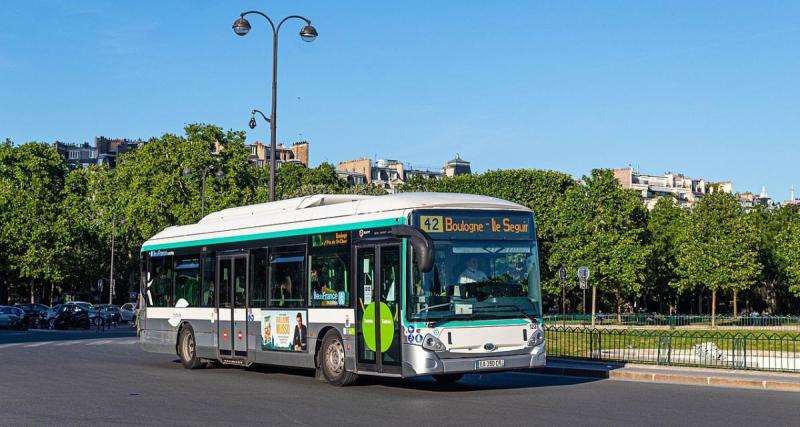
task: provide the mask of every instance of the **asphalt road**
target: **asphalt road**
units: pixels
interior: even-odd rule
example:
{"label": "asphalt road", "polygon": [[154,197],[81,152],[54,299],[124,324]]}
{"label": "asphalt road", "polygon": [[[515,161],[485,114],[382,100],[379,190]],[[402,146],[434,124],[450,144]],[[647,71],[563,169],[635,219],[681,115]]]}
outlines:
{"label": "asphalt road", "polygon": [[265,367],[253,369],[219,368],[190,371],[182,368],[175,356],[141,352],[131,331],[119,330],[106,333],[86,332],[0,332],[0,425],[230,425],[237,424],[298,425],[426,425],[476,425],[487,426],[522,425],[700,425],[705,426],[798,425],[799,393],[581,379],[516,372],[466,376],[459,385],[444,387],[427,378],[406,381],[378,379],[345,388],[336,388],[316,380],[311,372]]}

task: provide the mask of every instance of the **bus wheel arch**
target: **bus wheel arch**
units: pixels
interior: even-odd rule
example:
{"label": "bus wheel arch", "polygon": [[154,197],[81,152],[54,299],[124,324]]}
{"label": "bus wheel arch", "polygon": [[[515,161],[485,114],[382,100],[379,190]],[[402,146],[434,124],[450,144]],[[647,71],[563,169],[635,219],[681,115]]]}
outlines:
{"label": "bus wheel arch", "polygon": [[347,370],[346,355],[344,348],[344,341],[338,331],[333,327],[323,329],[324,335],[321,330],[320,336],[322,336],[321,344],[318,344],[318,348],[315,357],[315,361],[317,365],[317,375],[331,384],[337,386],[344,386],[352,384],[358,379],[358,375],[352,372]]}

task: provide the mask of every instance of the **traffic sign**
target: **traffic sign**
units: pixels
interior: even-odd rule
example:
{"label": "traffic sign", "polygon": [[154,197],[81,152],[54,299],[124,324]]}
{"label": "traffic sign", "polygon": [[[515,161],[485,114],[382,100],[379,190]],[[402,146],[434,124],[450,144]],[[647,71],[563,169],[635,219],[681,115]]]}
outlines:
{"label": "traffic sign", "polygon": [[584,266],[580,266],[577,273],[579,280],[581,289],[586,289],[587,287],[587,283],[590,273],[588,267]]}

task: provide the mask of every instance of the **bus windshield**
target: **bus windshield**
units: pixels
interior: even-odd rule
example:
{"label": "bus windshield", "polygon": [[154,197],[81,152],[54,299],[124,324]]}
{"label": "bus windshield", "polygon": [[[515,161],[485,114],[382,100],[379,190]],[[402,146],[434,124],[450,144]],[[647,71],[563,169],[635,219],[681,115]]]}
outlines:
{"label": "bus windshield", "polygon": [[439,322],[449,320],[468,320],[510,318],[533,318],[541,315],[541,295],[536,241],[525,240],[517,241],[502,241],[436,240],[435,245],[435,259],[432,271],[421,274],[414,264],[409,296],[409,320]]}

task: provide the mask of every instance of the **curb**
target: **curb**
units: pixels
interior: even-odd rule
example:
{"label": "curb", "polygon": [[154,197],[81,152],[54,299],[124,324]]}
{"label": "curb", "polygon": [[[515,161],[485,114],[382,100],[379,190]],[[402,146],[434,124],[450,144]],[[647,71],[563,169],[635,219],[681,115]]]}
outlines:
{"label": "curb", "polygon": [[730,377],[706,376],[678,374],[653,373],[630,371],[611,371],[606,378],[618,380],[680,384],[716,386],[734,388],[761,389],[800,392],[800,383],[776,380],[761,380]]}
{"label": "curb", "polygon": [[715,386],[719,387],[800,392],[800,382],[782,381],[778,378],[774,379],[749,379],[745,377],[731,377],[707,375],[694,375],[679,373],[658,373],[627,370],[620,365],[617,370],[610,370],[591,368],[546,366],[541,368],[537,368],[532,371],[540,374],[614,380],[693,385]]}

